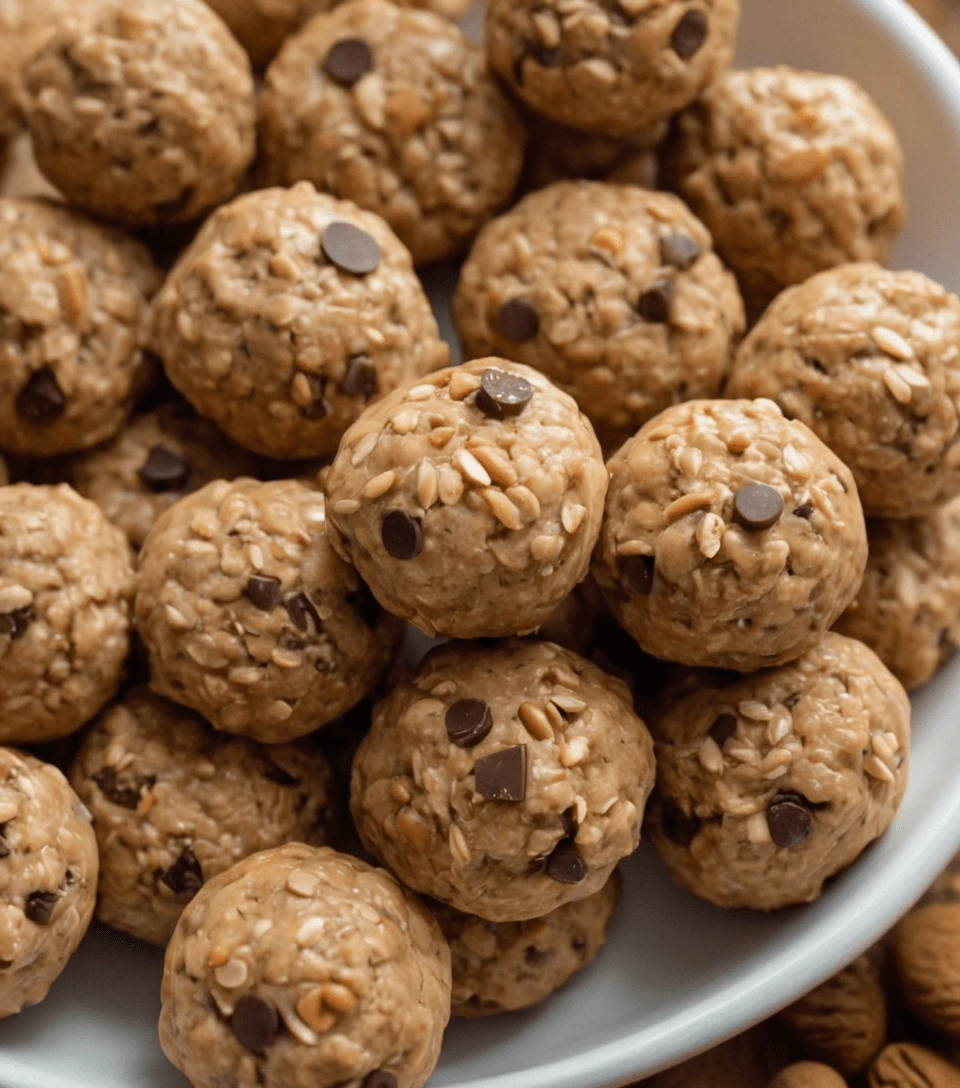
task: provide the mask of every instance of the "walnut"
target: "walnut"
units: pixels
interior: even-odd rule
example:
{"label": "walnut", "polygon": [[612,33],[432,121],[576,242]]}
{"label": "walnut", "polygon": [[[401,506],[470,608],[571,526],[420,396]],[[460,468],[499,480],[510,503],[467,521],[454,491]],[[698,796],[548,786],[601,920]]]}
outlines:
{"label": "walnut", "polygon": [[902,995],[910,1009],[918,1019],[955,1038],[960,1038],[960,902],[951,897],[949,901],[929,902],[908,913],[894,930],[892,948],[894,969]]}
{"label": "walnut", "polygon": [[868,1080],[869,1088],[960,1088],[960,1069],[924,1047],[905,1043],[898,1043],[886,1047],[877,1058],[869,1072]]}
{"label": "walnut", "polygon": [[770,1083],[769,1088],[846,1088],[846,1082],[836,1071],[829,1066],[816,1062],[803,1061],[790,1066],[779,1073]]}
{"label": "walnut", "polygon": [[862,956],[841,972],[786,1009],[780,1017],[798,1039],[808,1056],[827,1062],[845,1076],[852,1075],[866,1068],[885,1042],[887,1023],[886,999],[878,970],[866,956]]}

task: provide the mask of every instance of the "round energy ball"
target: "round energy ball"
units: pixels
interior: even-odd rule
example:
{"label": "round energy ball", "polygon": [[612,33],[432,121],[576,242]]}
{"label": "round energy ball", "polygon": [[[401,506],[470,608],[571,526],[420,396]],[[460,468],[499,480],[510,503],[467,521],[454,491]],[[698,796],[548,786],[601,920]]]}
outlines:
{"label": "round energy ball", "polygon": [[486,22],[487,49],[491,66],[517,96],[539,113],[575,128],[612,135],[634,134],[670,117],[694,99],[728,66],[733,56],[740,11],[740,0],[627,0],[590,0],[574,8],[563,0],[488,0]]}
{"label": "round energy ball", "polygon": [[425,634],[467,638],[524,634],[536,630],[585,575],[599,530],[607,476],[593,431],[572,400],[532,369],[492,357],[441,371],[399,389],[368,410],[347,433],[327,478],[330,543],[356,568],[384,607],[419,627]]}
{"label": "round energy ball", "polygon": [[253,853],[294,841],[326,845],[332,818],[332,783],[329,763],[319,751],[302,743],[264,747],[247,739],[214,732],[198,716],[143,689],[134,689],[102,716],[87,734],[70,768],[70,782],[91,812],[100,854],[97,918],[140,939],[165,946],[184,907],[208,880]]}
{"label": "round energy ball", "polygon": [[36,159],[44,174],[72,203],[102,217],[137,227],[192,220],[226,199],[237,189],[255,151],[255,109],[253,80],[247,56],[219,18],[200,0],[158,0],[132,6],[121,0],[100,0],[91,18],[64,20],[24,72],[25,103]]}
{"label": "round energy ball", "polygon": [[291,189],[268,189],[245,195],[215,212],[177,263],[155,302],[152,341],[171,381],[199,412],[213,419],[233,440],[259,453],[280,458],[333,455],[345,430],[369,403],[406,381],[448,364],[449,353],[406,250],[379,217],[317,192],[306,182]]}
{"label": "round energy ball", "polygon": [[703,678],[698,689],[666,710],[656,724],[657,787],[648,814],[649,835],[678,885],[719,906],[769,910],[817,899],[826,880],[848,866],[885,830],[898,810],[907,784],[911,708],[903,688],[872,651],[859,642],[828,631],[819,643],[793,662],[722,686]]}
{"label": "round energy ball", "polygon": [[487,70],[482,48],[469,42],[457,26],[433,12],[407,10],[385,0],[353,0],[316,19],[287,41],[267,72],[260,112],[260,156],[262,175],[270,184],[289,185],[301,179],[382,216],[405,244],[418,264],[454,257],[464,249],[480,227],[510,202],[522,169],[526,132],[518,113]]}
{"label": "round energy ball", "polygon": [[851,469],[867,516],[905,518],[922,516],[960,492],[960,299],[918,272],[890,272],[873,263],[847,264],[815,276],[777,297],[740,347],[728,380],[727,397],[766,397],[776,401],[787,416],[807,424]]}
{"label": "round energy ball", "polygon": [[97,843],[90,825],[90,815],[58,769],[22,752],[0,747],[0,956],[5,966],[0,975],[0,1018],[9,1017],[43,1000],[83,938],[94,911],[98,869]]}
{"label": "round energy ball", "polygon": [[44,201],[0,199],[0,449],[28,456],[48,456],[88,448],[109,438],[122,426],[148,373],[141,348],[142,326],[150,299],[160,284],[160,277],[146,249],[138,242],[60,206]]}
{"label": "round energy ball", "polygon": [[867,556],[866,530],[856,487],[849,469],[803,424],[786,419],[772,400],[748,401],[694,401],[669,409],[645,425],[608,463],[611,481],[593,573],[615,616],[646,652],[670,662],[747,672],[788,662],[813,646],[853,600],[861,582]]}
{"label": "round energy ball", "polygon": [[161,995],[160,1039],[165,1053],[196,1088],[219,1088],[227,1079],[239,1088],[332,1088],[346,1084],[378,1088],[422,1088],[435,1067],[450,1011],[450,952],[429,912],[387,873],[330,850],[295,844],[256,854],[211,880],[185,909],[167,951]]}
{"label": "round energy ball", "polygon": [[94,717],[119,688],[128,651],[133,578],[129,548],[121,532],[107,522],[98,507],[77,495],[70,487],[17,484],[0,488],[0,739],[4,743],[37,743],[69,735]]}
{"label": "round energy ball", "polygon": [[467,359],[499,354],[538,369],[573,397],[593,423],[604,450],[614,450],[655,414],[684,399],[719,396],[735,347],[744,331],[744,311],[735,280],[713,252],[709,233],[676,197],[636,187],[568,180],[531,194],[482,231],[463,269],[454,304],[455,319]]}
{"label": "round energy ball", "polygon": [[372,690],[398,649],[402,627],[398,620],[382,612],[354,571],[331,549],[325,530],[324,495],[292,479],[265,483],[243,478],[232,483],[217,480],[182,500],[158,519],[143,545],[137,577],[136,625],[150,657],[152,690],[198,711],[218,729],[274,744],[307,734],[343,715]]}
{"label": "round energy ball", "polygon": [[645,803],[654,779],[651,738],[643,721],[634,714],[626,686],[579,656],[548,642],[510,640],[492,648],[451,643],[431,652],[414,675],[400,683],[375,709],[371,730],[354,759],[350,806],[363,844],[411,887],[460,910],[496,923],[540,918],[563,905],[588,898],[604,886],[619,861],[637,848]]}
{"label": "round energy ball", "polygon": [[904,221],[903,156],[896,134],[872,100],[858,85],[845,78],[779,67],[726,72],[677,119],[666,174],[669,182],[710,229],[718,253],[737,276],[749,310],[760,312],[783,287],[803,282],[817,272],[850,261],[884,261]]}

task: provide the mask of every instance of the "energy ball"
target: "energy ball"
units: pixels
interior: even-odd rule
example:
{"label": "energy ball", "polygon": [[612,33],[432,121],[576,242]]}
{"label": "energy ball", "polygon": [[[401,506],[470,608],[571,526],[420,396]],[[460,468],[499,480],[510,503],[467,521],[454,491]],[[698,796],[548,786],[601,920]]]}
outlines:
{"label": "energy ball", "polygon": [[646,800],[654,779],[652,743],[644,722],[634,714],[627,686],[577,655],[547,642],[511,640],[492,648],[451,643],[431,652],[414,675],[399,682],[390,695],[375,707],[372,726],[354,761],[350,806],[363,844],[409,886],[462,911],[496,923],[530,920],[595,894],[606,884],[618,862],[637,848]]}
{"label": "energy ball", "polygon": [[58,769],[22,752],[0,747],[0,959],[5,964],[0,976],[0,1018],[9,1017],[43,1000],[83,938],[94,911],[98,869],[97,843],[90,822],[90,815]]}
{"label": "energy ball", "polygon": [[740,0],[588,0],[574,7],[564,0],[488,0],[486,22],[487,51],[492,68],[528,106],[554,120],[576,128],[611,135],[633,134],[668,118],[689,103],[728,66],[733,56],[740,11]]}
{"label": "energy ball", "polygon": [[805,281],[815,273],[851,261],[884,261],[904,221],[903,156],[896,134],[872,100],[858,85],[844,77],[797,71],[784,66],[727,72],[677,119],[667,174],[673,186],[711,230],[718,253],[737,275],[749,310],[760,312],[782,288]]}
{"label": "energy ball", "polygon": [[100,0],[91,18],[64,20],[24,72],[25,106],[37,161],[44,174],[69,201],[97,215],[133,226],[146,226],[193,220],[231,196],[239,185],[256,149],[254,86],[248,58],[219,17],[200,0],[156,0],[131,6],[123,0]]}
{"label": "energy ball", "polygon": [[302,179],[383,216],[420,264],[458,256],[482,225],[509,203],[522,169],[526,132],[518,113],[488,72],[482,48],[469,42],[458,27],[435,13],[400,8],[386,0],[350,0],[329,14],[316,17],[298,34],[288,40],[267,73],[260,111],[260,151],[263,176],[272,184],[290,184]]}
{"label": "energy ball", "polygon": [[134,689],[101,717],[86,736],[70,770],[70,782],[92,813],[101,861],[97,917],[105,923],[147,941],[166,946],[183,908],[207,881],[253,853],[293,841],[326,845],[332,818],[331,768],[322,753],[301,743],[264,747],[245,738],[216,733],[196,715],[143,689]]}
{"label": "energy ball", "polygon": [[4,743],[38,743],[69,735],[95,716],[120,687],[129,646],[133,576],[129,548],[121,531],[109,524],[97,506],[77,495],[70,487],[17,484],[0,488],[0,740]]}
{"label": "energy ball", "polygon": [[906,787],[909,757],[910,705],[902,686],[868,647],[856,641],[828,631],[820,642],[793,663],[743,678],[725,687],[702,680],[700,688],[668,709],[659,719],[656,734],[657,787],[648,812],[649,833],[665,865],[680,886],[721,907],[770,910],[817,899],[825,881],[852,863],[886,829],[898,809]]}
{"label": "energy ball", "polygon": [[254,456],[231,442],[210,421],[198,416],[184,403],[175,402],[161,406],[158,410],[137,416],[108,444],[73,459],[69,467],[72,484],[80,494],[96,503],[111,522],[123,530],[133,548],[139,550],[156,519],[186,495],[217,479],[232,479],[255,474],[257,467]]}
{"label": "energy ball", "polygon": [[160,1039],[165,1053],[196,1088],[218,1088],[227,1082],[239,1088],[331,1088],[348,1085],[369,1088],[422,1088],[435,1067],[450,1011],[450,953],[438,927],[425,908],[387,873],[331,850],[293,844],[256,854],[211,880],[185,909],[167,951],[161,995]]}
{"label": "energy ball", "polygon": [[0,199],[0,448],[26,456],[48,456],[85,449],[110,438],[122,425],[148,375],[142,348],[142,328],[150,298],[160,285],[160,276],[145,248],[138,242],[60,206],[45,201]]}
{"label": "energy ball", "polygon": [[409,380],[448,364],[449,354],[407,251],[380,218],[315,191],[308,182],[293,188],[262,190],[241,197],[215,212],[177,263],[156,300],[152,341],[171,381],[198,411],[214,420],[235,442],[276,459],[333,455],[345,430],[371,401]]}
{"label": "energy ball", "polygon": [[613,451],[654,415],[678,401],[719,395],[745,324],[743,307],[734,278],[719,262],[706,229],[676,197],[636,187],[568,180],[533,193],[482,231],[463,269],[454,304],[455,321],[468,359],[496,353],[538,369],[576,399],[593,424],[604,448]]}
{"label": "energy ball", "polygon": [[143,545],[137,577],[136,625],[150,656],[152,690],[200,713],[218,729],[273,744],[292,740],[337,719],[369,693],[393,658],[401,635],[400,621],[382,612],[352,568],[335,555],[326,535],[324,494],[293,480],[262,483],[246,478],[232,482],[216,481],[182,500],[158,519]]}
{"label": "energy ball", "polygon": [[330,540],[342,557],[355,566],[385,609],[415,624],[424,633],[458,638],[495,637],[535,631],[585,575],[600,527],[607,476],[596,437],[574,401],[529,368],[491,357],[444,370],[397,390],[365,412],[345,436],[327,479]]}
{"label": "energy ball", "polygon": [[620,896],[620,875],[615,871],[602,889],[585,899],[566,904],[542,918],[521,922],[491,923],[437,903],[431,907],[451,948],[453,982],[452,1015],[470,1019],[525,1009],[546,999],[593,961],[603,945]]}
{"label": "energy ball", "polygon": [[737,351],[725,394],[732,397],[766,397],[776,401],[788,417],[804,422],[851,468],[867,516],[905,518],[925,515],[960,491],[960,299],[918,272],[887,271],[874,263],[847,264],[820,274],[778,296]]}
{"label": "energy ball", "polygon": [[594,575],[617,619],[648,654],[681,664],[750,672],[790,661],[811,648],[853,600],[861,582],[867,558],[866,529],[855,483],[848,468],[804,424],[786,419],[772,400],[748,401],[693,401],[668,410],[644,426],[608,463],[611,480],[604,523],[594,562]]}
{"label": "energy ball", "polygon": [[928,681],[960,644],[960,498],[921,518],[906,520],[874,520],[867,523],[869,555],[863,581],[855,601],[836,623],[837,630],[870,646],[910,692]]}

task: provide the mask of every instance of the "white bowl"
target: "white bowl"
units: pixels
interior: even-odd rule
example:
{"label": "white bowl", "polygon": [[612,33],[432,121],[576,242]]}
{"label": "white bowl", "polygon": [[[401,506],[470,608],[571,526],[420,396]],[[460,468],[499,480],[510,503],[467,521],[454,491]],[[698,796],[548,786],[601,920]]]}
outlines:
{"label": "white bowl", "polygon": [[[889,832],[813,906],[768,916],[719,911],[675,890],[647,847],[625,866],[625,896],[608,944],[595,966],[542,1006],[525,1014],[453,1025],[432,1088],[595,1088],[627,1082],[665,1067],[762,1019],[835,972],[883,934],[928,885],[960,844],[960,658],[915,699],[912,781],[903,809]],[[908,164],[910,224],[896,252],[896,265],[921,269],[957,291],[960,282],[960,66],[901,0],[745,0],[740,64],[785,62],[854,76],[875,96],[902,136]],[[0,1087],[5,1088],[183,1088],[185,1081],[165,1062],[156,1040],[161,954],[102,928],[95,928],[44,1004],[0,1025]]]}

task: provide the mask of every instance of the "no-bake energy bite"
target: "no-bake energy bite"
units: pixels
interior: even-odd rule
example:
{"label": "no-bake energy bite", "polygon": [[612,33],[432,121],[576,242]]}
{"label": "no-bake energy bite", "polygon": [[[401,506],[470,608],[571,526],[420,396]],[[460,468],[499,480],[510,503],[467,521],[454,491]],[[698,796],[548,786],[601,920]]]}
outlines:
{"label": "no-bake energy bite", "polygon": [[718,905],[769,910],[817,899],[826,880],[853,862],[885,830],[899,808],[908,779],[910,708],[904,689],[870,649],[859,642],[831,632],[793,663],[743,678],[725,687],[707,683],[662,714],[656,729],[657,787],[649,807],[647,828],[662,859],[679,885]]}
{"label": "no-bake energy bite", "polygon": [[317,193],[308,182],[289,189],[267,189],[240,197],[211,216],[173,270],[155,303],[152,342],[172,382],[199,412],[212,418],[233,439],[256,452],[281,459],[334,454],[343,433],[369,403],[403,383],[449,363],[449,354],[406,250],[380,218],[351,204]]}
{"label": "no-bake energy bite", "polygon": [[383,606],[428,633],[462,638],[495,637],[535,631],[585,575],[599,528],[607,477],[595,435],[574,401],[530,368],[491,357],[444,370],[397,390],[365,412],[345,436],[327,479],[329,538],[339,553],[355,566]]}
{"label": "no-bake energy bite", "polygon": [[109,438],[121,427],[147,374],[142,351],[143,325],[149,300],[161,281],[146,249],[135,241],[63,207],[42,201],[0,199],[0,448],[23,455],[46,456],[87,448]]}
{"label": "no-bake energy bite", "polygon": [[867,516],[900,518],[922,516],[960,491],[960,299],[918,272],[888,271],[873,263],[852,263],[822,273],[777,297],[737,351],[725,394],[732,397],[767,397],[776,401],[788,417],[804,422],[852,469]]}
{"label": "no-bake energy bite", "polygon": [[17,1014],[23,1007],[41,1002],[83,938],[93,914],[98,872],[97,844],[90,823],[90,815],[58,769],[22,752],[0,747],[0,963],[0,1019]]}
{"label": "no-bake energy bite", "polygon": [[363,844],[411,887],[458,909],[495,923],[540,918],[566,904],[588,898],[604,886],[619,861],[636,850],[645,803],[654,780],[652,744],[645,724],[633,713],[628,688],[582,658],[549,642],[510,640],[493,648],[453,643],[432,651],[412,677],[401,681],[375,709],[372,727],[354,761],[350,806]]}
{"label": "no-bake energy bite", "polygon": [[853,600],[861,582],[867,556],[866,529],[856,487],[849,469],[803,424],[786,419],[772,400],[696,401],[673,407],[649,422],[609,462],[611,482],[593,573],[617,619],[650,655],[685,664],[749,672],[791,660],[812,647]]}
{"label": "no-bake energy bite", "polygon": [[5,743],[37,743],[68,735],[93,718],[119,688],[128,651],[133,577],[129,548],[121,532],[108,523],[98,508],[64,485],[54,487],[18,484],[0,488],[0,739]]}
{"label": "no-bake energy bite", "polygon": [[528,1008],[548,998],[595,958],[605,940],[620,894],[620,878],[616,870],[601,890],[582,900],[566,904],[544,917],[521,922],[492,923],[435,902],[430,907],[451,947],[453,983],[452,1002],[454,1016],[472,1019]]}
{"label": "no-bake energy bite", "polygon": [[737,276],[749,309],[759,312],[782,288],[804,281],[817,272],[850,261],[884,261],[903,223],[903,157],[898,138],[878,108],[859,86],[846,78],[779,67],[727,72],[677,119],[667,175],[671,183],[711,231],[717,251]]}
{"label": "no-bake energy bite", "polygon": [[273,744],[300,737],[338,718],[369,693],[394,656],[401,634],[401,623],[378,607],[355,572],[335,554],[326,535],[324,495],[294,480],[264,483],[244,478],[233,482],[217,481],[182,500],[158,519],[143,545],[137,577],[136,618],[139,633],[149,653],[152,690],[198,711],[217,728]]}
{"label": "no-bake energy bite", "polygon": [[94,724],[70,768],[70,782],[92,813],[100,856],[97,918],[140,939],[166,945],[181,912],[206,881],[255,852],[295,841],[321,846],[327,843],[332,816],[330,767],[322,753],[301,743],[264,747],[245,738],[216,733],[192,712],[141,689],[134,689]]}
{"label": "no-bake energy bite", "polygon": [[450,954],[437,926],[424,907],[385,872],[335,852],[297,844],[259,853],[210,881],[185,910],[166,954],[159,1035],[165,1052],[196,1088],[219,1088],[226,1080],[240,1088],[422,1088],[434,1068],[450,1010]]}
{"label": "no-bake energy bite", "polygon": [[254,87],[248,58],[217,15],[200,0],[153,0],[132,6],[121,0],[98,0],[93,16],[64,20],[24,73],[25,106],[37,161],[44,174],[71,202],[99,216],[139,227],[195,219],[234,193],[255,153]]}
{"label": "no-bake energy bite", "polygon": [[677,198],[636,187],[568,180],[531,194],[482,231],[463,269],[454,304],[455,319],[467,359],[496,354],[537,368],[575,398],[595,427],[604,449],[614,449],[650,418],[677,401],[718,395],[744,327],[743,307],[735,281],[713,252],[709,233]]}
{"label": "no-bake energy bite", "polygon": [[492,68],[528,106],[558,122],[580,129],[614,135],[637,133],[667,118],[688,104],[725,69],[732,59],[740,10],[739,0],[583,0],[488,0],[486,23],[487,50]]}
{"label": "no-bake energy bite", "polygon": [[272,184],[289,184],[302,179],[383,216],[411,252],[417,264],[457,256],[479,228],[509,202],[521,172],[526,135],[518,113],[488,72],[482,48],[469,42],[456,25],[431,12],[404,9],[386,0],[349,0],[329,14],[318,16],[286,43],[267,73],[260,111],[260,154],[262,174]]}

